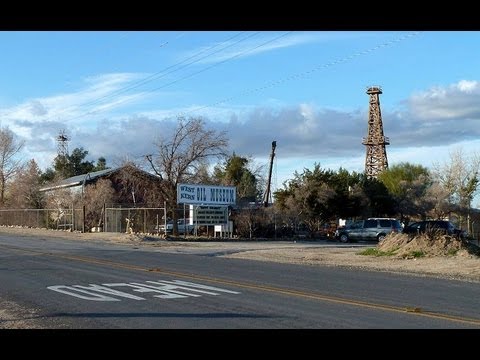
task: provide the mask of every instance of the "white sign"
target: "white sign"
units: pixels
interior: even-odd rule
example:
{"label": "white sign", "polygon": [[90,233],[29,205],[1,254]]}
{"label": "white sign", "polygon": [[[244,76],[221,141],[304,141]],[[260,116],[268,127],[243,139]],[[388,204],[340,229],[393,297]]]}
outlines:
{"label": "white sign", "polygon": [[190,205],[189,210],[190,218],[192,224],[201,225],[210,225],[223,224],[227,223],[228,219],[228,206],[206,206]]}
{"label": "white sign", "polygon": [[232,186],[218,186],[212,185],[190,184],[177,184],[177,203],[212,205],[232,205],[236,203],[236,187]]}

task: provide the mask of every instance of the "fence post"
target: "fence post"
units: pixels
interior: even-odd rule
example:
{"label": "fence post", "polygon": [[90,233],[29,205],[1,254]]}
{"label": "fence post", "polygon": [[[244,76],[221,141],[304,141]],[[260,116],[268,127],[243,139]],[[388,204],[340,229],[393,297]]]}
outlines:
{"label": "fence post", "polygon": [[147,224],[146,217],[147,213],[146,215],[146,209],[144,209],[144,230],[143,232],[145,235],[146,231],[146,222]]}
{"label": "fence post", "polygon": [[85,220],[86,208],[84,204],[82,207],[82,217],[83,215],[82,224],[82,233],[85,233]]}
{"label": "fence post", "polygon": [[167,212],[166,201],[164,201],[164,227],[165,225],[164,230],[164,236],[166,239],[167,231]]}
{"label": "fence post", "polygon": [[75,231],[76,230],[75,225],[75,212],[74,203],[72,203],[72,213],[71,217],[72,223],[72,231]]}
{"label": "fence post", "polygon": [[104,221],[103,232],[106,232],[107,230],[107,225],[108,227],[107,221],[108,217],[107,216],[107,210],[105,202],[104,204]]}
{"label": "fence post", "polygon": [[[130,209],[129,207],[127,213],[128,219],[131,219],[130,210]],[[128,228],[130,224],[128,224],[126,228],[126,229],[127,234],[129,230]],[[132,230],[133,232],[133,226],[131,226]]]}

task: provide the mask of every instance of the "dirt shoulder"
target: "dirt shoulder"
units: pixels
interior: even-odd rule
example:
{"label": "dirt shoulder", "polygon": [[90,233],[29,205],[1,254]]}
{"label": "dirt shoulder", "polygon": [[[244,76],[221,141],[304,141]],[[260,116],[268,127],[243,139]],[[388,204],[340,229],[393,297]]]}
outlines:
{"label": "dirt shoulder", "polygon": [[[435,245],[424,241],[416,245],[401,234],[385,243],[376,247],[372,243],[372,248],[384,249],[391,252],[389,256],[381,252],[385,256],[366,255],[358,254],[366,248],[360,248],[353,245],[340,247],[333,243],[329,246],[316,246],[314,242],[308,242],[296,243],[292,241],[277,242],[261,241],[206,241],[202,242],[166,240],[158,236],[115,233],[74,233],[62,231],[11,227],[0,227],[0,234],[14,234],[22,236],[33,236],[43,238],[59,238],[73,240],[103,242],[139,247],[153,247],[158,251],[192,253],[208,252],[223,257],[306,265],[313,266],[318,265],[343,267],[408,274],[420,276],[429,276],[475,282],[480,282],[480,257],[467,251],[452,241],[453,250],[443,243],[437,241]],[[436,248],[437,244],[443,248],[443,253]],[[402,251],[403,247],[409,251]]]}

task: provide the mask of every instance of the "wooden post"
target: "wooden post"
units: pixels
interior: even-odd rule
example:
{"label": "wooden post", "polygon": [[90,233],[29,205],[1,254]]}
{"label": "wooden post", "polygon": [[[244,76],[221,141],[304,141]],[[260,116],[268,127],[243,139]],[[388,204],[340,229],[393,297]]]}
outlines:
{"label": "wooden post", "polygon": [[82,224],[82,233],[85,233],[86,224],[85,221],[86,221],[85,217],[86,213],[86,208],[84,204],[82,207],[82,217],[83,215]]}

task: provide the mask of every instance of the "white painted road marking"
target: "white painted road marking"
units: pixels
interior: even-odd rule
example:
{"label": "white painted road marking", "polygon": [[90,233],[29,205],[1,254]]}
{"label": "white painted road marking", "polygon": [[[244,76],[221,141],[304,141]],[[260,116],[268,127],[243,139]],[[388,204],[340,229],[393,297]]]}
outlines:
{"label": "white painted road marking", "polygon": [[[112,297],[104,296],[106,295],[97,294],[84,290],[79,289],[71,286],[58,285],[56,286],[51,286],[47,287],[48,289],[69,295],[83,299],[87,300],[98,301],[120,301],[120,300]],[[89,295],[91,296],[87,296],[76,293],[78,292]]]}
{"label": "white painted road marking", "polygon": [[122,301],[116,297],[134,300],[146,300],[145,298],[118,290],[112,288],[125,287],[137,293],[154,293],[160,295],[152,295],[156,298],[167,299],[194,297],[199,297],[203,295],[211,295],[216,296],[220,293],[239,294],[239,292],[185,281],[177,280],[170,281],[164,280],[159,281],[145,281],[149,284],[144,284],[135,282],[129,283],[110,283],[98,285],[94,284],[89,284],[89,286],[75,285],[62,285],[48,286],[47,289],[86,300],[95,301]]}

